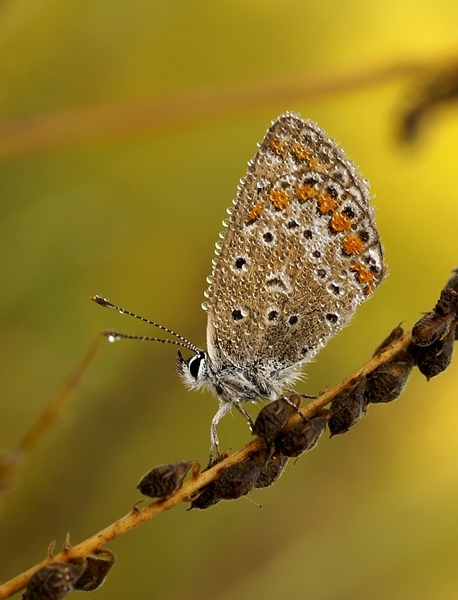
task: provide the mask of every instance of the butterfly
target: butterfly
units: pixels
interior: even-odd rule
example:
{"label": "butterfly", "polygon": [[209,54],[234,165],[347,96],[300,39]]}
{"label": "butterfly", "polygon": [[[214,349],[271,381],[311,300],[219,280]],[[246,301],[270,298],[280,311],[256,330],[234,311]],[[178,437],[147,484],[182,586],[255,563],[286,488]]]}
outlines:
{"label": "butterfly", "polygon": [[98,303],[141,319],[173,335],[175,340],[131,336],[110,331],[106,334],[113,340],[123,338],[150,339],[175,344],[194,352],[188,360],[178,351],[177,370],[184,384],[191,389],[209,389],[218,399],[219,407],[211,423],[211,454],[220,452],[216,425],[233,406],[252,422],[242,403],[249,401],[277,399],[300,378],[302,366],[311,360],[330,338],[347,324],[360,304],[370,297],[385,276],[383,250],[375,223],[368,185],[354,165],[319,126],[292,113],[287,113],[274,120],[249,165],[246,175],[241,182],[217,249],[203,307],[207,312],[207,349],[201,349],[170,329],[118,307],[98,295],[91,298]]}

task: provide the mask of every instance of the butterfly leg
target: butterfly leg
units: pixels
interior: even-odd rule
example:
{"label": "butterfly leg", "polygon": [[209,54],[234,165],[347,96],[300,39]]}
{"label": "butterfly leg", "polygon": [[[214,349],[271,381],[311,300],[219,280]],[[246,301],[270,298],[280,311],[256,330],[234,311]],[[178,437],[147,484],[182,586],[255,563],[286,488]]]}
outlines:
{"label": "butterfly leg", "polygon": [[220,457],[219,440],[217,430],[217,425],[230,409],[232,404],[229,402],[220,402],[219,408],[212,420],[211,427],[211,434],[210,457],[210,462],[213,458],[214,450],[216,453],[216,457]]}
{"label": "butterfly leg", "polygon": [[[283,398],[287,404],[289,404],[298,414],[302,414],[300,412],[301,398],[305,397],[304,395],[293,392],[290,396],[286,397]],[[307,396],[308,398],[312,398],[312,396]]]}
{"label": "butterfly leg", "polygon": [[254,423],[253,419],[251,417],[248,413],[244,408],[240,401],[234,401],[233,403],[234,405],[245,418],[246,419],[251,430],[253,429]]}

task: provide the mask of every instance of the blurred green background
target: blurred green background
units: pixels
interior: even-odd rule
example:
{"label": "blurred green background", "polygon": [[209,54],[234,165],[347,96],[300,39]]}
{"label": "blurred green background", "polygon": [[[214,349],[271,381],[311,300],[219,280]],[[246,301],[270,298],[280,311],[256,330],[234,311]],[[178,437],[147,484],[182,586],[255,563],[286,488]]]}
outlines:
{"label": "blurred green background", "polygon": [[[402,320],[409,328],[422,312],[431,309],[452,268],[458,265],[458,207],[457,174],[458,106],[439,113],[414,147],[402,146],[397,138],[398,120],[413,80],[401,76],[373,86],[321,95],[279,94],[284,81],[374,70],[403,61],[428,61],[457,52],[458,8],[456,0],[314,1],[234,0],[208,1],[94,0],[3,0],[0,4],[0,166],[1,358],[0,447],[13,447],[79,361],[93,336],[106,327],[154,336],[152,329],[91,304],[88,295],[97,293],[179,331],[198,345],[205,345],[205,313],[200,309],[217,235],[240,178],[272,119],[290,109],[316,121],[345,148],[370,182],[390,275],[371,300],[360,308],[351,326],[333,340],[308,369],[301,391],[313,394],[359,367],[388,332]],[[458,594],[458,442],[457,363],[429,384],[416,371],[399,402],[375,407],[348,435],[322,440],[314,451],[290,466],[276,486],[250,495],[263,509],[246,499],[222,503],[209,511],[187,513],[182,505],[109,544],[119,560],[97,598],[237,600],[252,599],[455,599]],[[214,397],[185,391],[176,375],[174,347],[127,342],[103,346],[66,414],[28,460],[3,503],[0,530],[0,579],[4,581],[42,559],[52,539],[61,547],[68,530],[75,544],[129,511],[139,496],[134,487],[142,474],[157,464],[193,458],[206,462],[210,420],[217,406]],[[96,108],[101,122],[112,106],[146,106],[164,97],[171,115],[157,126],[140,109],[137,126],[94,136],[83,117]],[[236,413],[219,428],[223,447],[236,449],[251,439],[244,422]],[[44,140],[15,150],[14,141],[44,116]],[[46,144],[47,125],[59,117],[60,144]],[[187,99],[199,97],[199,115],[186,119]],[[260,98],[248,97],[252,84],[270,81]]]}

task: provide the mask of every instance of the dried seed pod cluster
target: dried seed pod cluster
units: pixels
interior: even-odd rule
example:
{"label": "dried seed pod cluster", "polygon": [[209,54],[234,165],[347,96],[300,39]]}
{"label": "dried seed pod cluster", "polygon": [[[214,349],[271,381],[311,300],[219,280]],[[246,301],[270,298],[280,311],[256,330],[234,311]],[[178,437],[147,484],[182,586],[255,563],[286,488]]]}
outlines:
{"label": "dried seed pod cluster", "polygon": [[[413,328],[412,343],[388,361],[383,363],[365,375],[360,375],[332,399],[329,409],[319,408],[313,416],[305,418],[291,428],[288,424],[295,413],[300,413],[301,397],[297,394],[270,402],[260,411],[252,427],[253,433],[264,440],[265,444],[254,451],[243,460],[233,464],[224,470],[212,481],[201,489],[191,501],[191,508],[206,509],[222,500],[235,499],[247,494],[251,489],[268,487],[278,480],[290,458],[299,456],[314,447],[327,425],[331,436],[345,433],[358,422],[367,411],[369,404],[390,403],[401,395],[415,364],[429,379],[450,363],[453,343],[457,336],[458,290],[458,269],[449,281],[433,311],[425,315]],[[165,498],[180,488],[188,471],[198,461],[188,461],[169,465],[162,465],[152,470],[141,479],[138,488],[146,496]],[[376,349],[374,356],[378,355],[403,336],[403,329],[398,325]],[[205,471],[227,458],[227,453],[210,462]]]}
{"label": "dried seed pod cluster", "polygon": [[451,363],[454,342],[457,338],[458,302],[458,276],[456,272],[454,276],[449,280],[446,287],[442,290],[440,298],[433,310],[425,314],[414,326],[412,330],[412,337],[411,352],[420,371],[428,380],[444,371]]}
{"label": "dried seed pod cluster", "polygon": [[[357,383],[334,398],[330,408],[333,415],[328,423],[332,435],[346,432],[367,410],[369,404],[390,402],[398,398],[405,388],[412,369],[416,365],[428,380],[445,370],[451,362],[454,341],[458,338],[457,328],[458,302],[458,269],[442,291],[440,298],[433,310],[425,314],[412,328],[412,343],[389,361],[382,364],[369,373]],[[403,335],[403,329],[398,325],[376,350],[375,354],[379,353]]]}
{"label": "dried seed pod cluster", "polygon": [[[319,415],[306,419],[282,435],[281,431],[293,413],[298,411],[301,397],[294,393],[287,399],[283,398],[268,404],[261,410],[253,426],[253,432],[265,439],[266,445],[252,453],[244,460],[228,467],[213,481],[202,489],[197,497],[192,500],[190,508],[206,509],[214,505],[221,500],[233,500],[245,495],[254,488],[262,488],[270,486],[277,481],[288,461],[289,457],[294,457],[314,447],[326,425],[329,411],[321,411]],[[226,457],[224,456],[219,459],[211,462],[205,470],[209,469]]]}
{"label": "dried seed pod cluster", "polygon": [[23,600],[59,600],[67,595],[72,590],[93,591],[100,587],[104,582],[116,559],[114,553],[106,549],[98,549],[92,554],[86,557],[72,559],[68,562],[61,562],[51,563],[37,570],[30,579],[23,595]]}

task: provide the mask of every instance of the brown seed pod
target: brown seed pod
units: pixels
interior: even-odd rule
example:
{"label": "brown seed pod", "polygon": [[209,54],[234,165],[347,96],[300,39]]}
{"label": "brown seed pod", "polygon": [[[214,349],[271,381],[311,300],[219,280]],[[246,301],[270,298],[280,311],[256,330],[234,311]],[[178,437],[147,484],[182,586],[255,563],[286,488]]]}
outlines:
{"label": "brown seed pod", "polygon": [[366,409],[366,404],[364,394],[366,378],[361,376],[354,385],[344,390],[334,398],[330,406],[331,415],[328,425],[330,432],[332,438],[335,435],[346,433],[351,427],[355,425],[364,413]]}
{"label": "brown seed pod", "polygon": [[89,592],[99,588],[104,582],[109,572],[117,559],[114,553],[107,549],[97,549],[93,554],[86,557],[87,565],[85,570],[78,580],[74,583],[73,588],[77,590]]}
{"label": "brown seed pod", "polygon": [[428,380],[444,371],[450,364],[452,359],[453,349],[456,333],[456,325],[454,325],[442,339],[436,341],[431,345],[423,347],[413,347],[416,363],[420,371]]}
{"label": "brown seed pod", "polygon": [[385,403],[393,401],[400,396],[406,385],[414,364],[414,357],[408,348],[395,356],[393,360],[378,367],[366,376],[366,383],[364,391],[364,399],[366,403]]}
{"label": "brown seed pod", "polygon": [[153,498],[160,498],[169,496],[179,489],[183,484],[184,479],[192,466],[199,463],[195,460],[191,460],[170,464],[157,466],[143,476],[137,486],[137,489],[144,495]]}
{"label": "brown seed pod", "polygon": [[29,581],[25,592],[22,596],[23,600],[59,600],[67,595],[73,588],[75,583],[83,573],[87,564],[85,559],[81,559],[71,563],[52,563],[36,571]]}
{"label": "brown seed pod", "polygon": [[313,449],[326,426],[330,413],[328,410],[322,409],[320,413],[312,417],[305,419],[300,423],[284,433],[282,433],[274,440],[275,448],[275,454],[291,457],[296,457],[304,452]]}
{"label": "brown seed pod", "polygon": [[191,501],[191,504],[188,510],[194,509],[198,509],[203,510],[211,507],[220,502],[221,498],[216,497],[214,489],[214,480],[211,483],[204,487],[198,496]]}
{"label": "brown seed pod", "polygon": [[457,318],[458,304],[458,292],[451,288],[447,287],[442,290],[440,298],[433,310],[427,313],[416,323],[412,329],[412,343],[416,346],[428,346],[447,335]]}
{"label": "brown seed pod", "polygon": [[261,469],[254,486],[256,488],[265,488],[274,484],[280,477],[289,459],[287,456],[273,454],[265,463]]}
{"label": "brown seed pod", "polygon": [[[196,497],[191,500],[191,504],[188,510],[194,509],[196,508],[202,510],[209,508],[217,503],[222,499],[215,496],[215,481],[213,480],[201,489]],[[223,453],[216,458],[210,461],[206,468],[201,472],[205,472],[220,462],[228,457],[228,453]]]}
{"label": "brown seed pod", "polygon": [[236,499],[247,494],[254,486],[260,474],[261,469],[265,463],[269,454],[268,449],[263,449],[254,453],[242,462],[233,464],[221,473],[214,483],[214,489],[215,497],[228,500]]}
{"label": "brown seed pod", "polygon": [[297,394],[293,394],[287,399],[281,398],[271,402],[264,407],[259,413],[253,426],[253,433],[258,436],[262,437],[271,443],[279,432],[286,424],[293,413],[297,411],[302,398]]}

